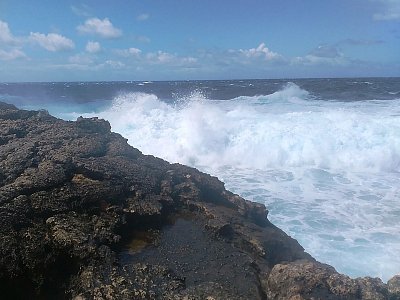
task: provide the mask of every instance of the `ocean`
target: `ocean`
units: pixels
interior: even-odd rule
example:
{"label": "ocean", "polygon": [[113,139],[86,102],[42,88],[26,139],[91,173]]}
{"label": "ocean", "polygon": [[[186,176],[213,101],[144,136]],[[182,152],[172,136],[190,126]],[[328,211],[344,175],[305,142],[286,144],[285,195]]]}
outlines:
{"label": "ocean", "polygon": [[74,120],[80,116],[89,117],[96,116],[109,120],[113,130],[128,138],[129,143],[144,153],[192,166],[218,177],[226,183],[226,188],[250,200],[266,204],[270,221],[299,241],[306,251],[322,262],[332,265],[339,271],[352,277],[365,276],[379,277],[386,281],[392,276],[400,273],[400,129],[400,78],[340,78],[332,79],[182,81],[71,82],[25,83],[0,83],[0,100],[27,109],[45,109],[55,116],[68,120]]}

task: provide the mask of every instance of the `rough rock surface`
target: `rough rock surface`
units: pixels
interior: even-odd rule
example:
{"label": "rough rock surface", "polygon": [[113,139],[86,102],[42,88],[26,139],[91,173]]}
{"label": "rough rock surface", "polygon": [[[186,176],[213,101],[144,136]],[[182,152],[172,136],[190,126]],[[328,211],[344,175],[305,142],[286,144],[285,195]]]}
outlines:
{"label": "rough rock surface", "polygon": [[152,156],[147,156],[129,145],[123,137],[110,131],[110,124],[105,120],[80,118],[74,123],[54,118],[45,111],[25,111],[8,104],[0,103],[0,296],[5,299],[329,299],[399,299],[399,278],[395,277],[385,285],[380,279],[366,278],[351,279],[336,272],[332,267],[318,263],[294,240],[267,220],[267,210],[263,205],[247,201],[224,189],[224,184],[216,178],[179,164],[172,164]]}

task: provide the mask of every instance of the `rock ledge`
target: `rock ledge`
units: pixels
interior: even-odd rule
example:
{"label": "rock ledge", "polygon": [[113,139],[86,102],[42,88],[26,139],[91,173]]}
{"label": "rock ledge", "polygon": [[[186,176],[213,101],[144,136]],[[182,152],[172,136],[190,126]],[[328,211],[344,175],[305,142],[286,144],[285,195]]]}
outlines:
{"label": "rock ledge", "polygon": [[158,158],[144,155],[138,150],[128,145],[126,139],[110,131],[110,124],[105,120],[80,118],[74,123],[54,118],[45,111],[26,111],[9,104],[0,103],[0,295],[8,299],[264,299],[400,299],[400,281],[397,275],[386,284],[376,278],[362,278],[352,279],[313,259],[298,243],[268,221],[266,209],[263,205],[247,201],[225,189],[224,184],[216,178],[179,164],[171,164]]}

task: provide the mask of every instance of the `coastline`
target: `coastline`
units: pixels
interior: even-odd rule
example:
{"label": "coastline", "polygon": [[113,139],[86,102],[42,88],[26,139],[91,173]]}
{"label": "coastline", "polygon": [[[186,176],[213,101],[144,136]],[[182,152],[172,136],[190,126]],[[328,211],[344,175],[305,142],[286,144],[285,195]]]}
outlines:
{"label": "coastline", "polygon": [[[380,279],[367,277],[354,279],[336,272],[333,267],[316,262],[298,243],[268,221],[266,206],[248,201],[226,190],[223,183],[216,178],[180,164],[172,164],[152,156],[147,156],[129,145],[123,137],[110,131],[110,124],[105,120],[80,118],[75,122],[62,121],[51,116],[44,111],[25,111],[0,102],[0,140],[2,160],[0,198],[1,241],[0,276],[0,292],[12,298],[36,295],[35,298],[110,299],[201,299],[208,297],[221,299],[311,299],[400,299],[400,276],[395,276],[385,285]],[[131,253],[126,250],[128,244],[133,244]]]}

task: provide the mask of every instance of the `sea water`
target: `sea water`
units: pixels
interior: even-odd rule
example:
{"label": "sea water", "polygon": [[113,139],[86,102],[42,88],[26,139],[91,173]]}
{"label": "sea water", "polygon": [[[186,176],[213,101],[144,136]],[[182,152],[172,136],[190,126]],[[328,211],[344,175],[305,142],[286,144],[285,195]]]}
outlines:
{"label": "sea water", "polygon": [[13,103],[22,108],[44,108],[59,117],[72,120],[80,116],[89,117],[96,116],[109,120],[113,130],[128,138],[129,143],[143,152],[161,157],[171,162],[178,162],[192,166],[218,177],[226,184],[226,188],[250,200],[266,204],[271,222],[299,241],[306,251],[322,262],[330,264],[339,271],[352,277],[363,276],[377,276],[385,281],[400,271],[400,127],[400,78],[350,79],[264,80],[188,81],[154,82],[38,83],[0,84],[0,100]]}

